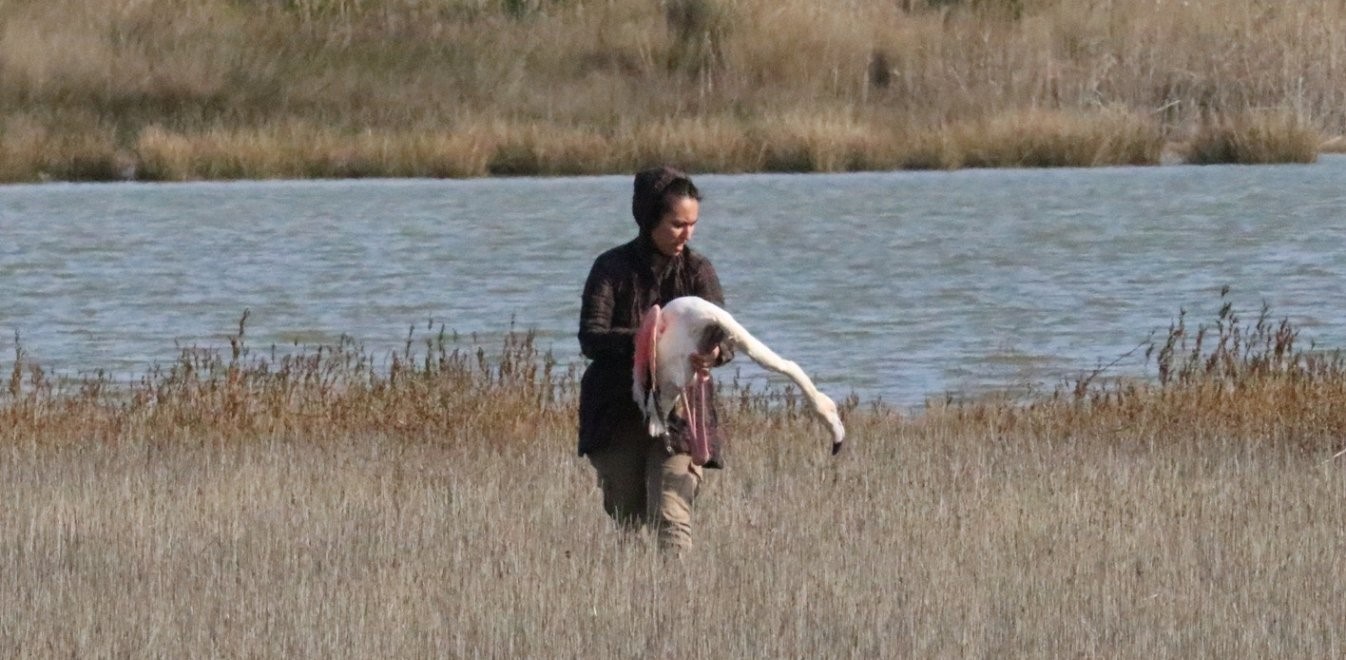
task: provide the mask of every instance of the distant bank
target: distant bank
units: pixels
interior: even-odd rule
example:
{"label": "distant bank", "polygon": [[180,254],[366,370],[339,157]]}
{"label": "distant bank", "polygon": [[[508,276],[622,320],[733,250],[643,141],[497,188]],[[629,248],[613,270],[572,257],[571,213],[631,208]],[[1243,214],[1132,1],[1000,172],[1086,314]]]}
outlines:
{"label": "distant bank", "polygon": [[671,162],[696,172],[821,171],[1118,165],[1122,164],[1311,162],[1323,150],[1346,150],[1345,110],[1346,5],[1322,0],[1145,0],[1081,3],[1062,0],[868,0],[828,3],[799,0],[257,0],[204,0],[186,5],[165,0],[54,1],[0,3],[0,181],[560,175],[628,172],[652,162]]}

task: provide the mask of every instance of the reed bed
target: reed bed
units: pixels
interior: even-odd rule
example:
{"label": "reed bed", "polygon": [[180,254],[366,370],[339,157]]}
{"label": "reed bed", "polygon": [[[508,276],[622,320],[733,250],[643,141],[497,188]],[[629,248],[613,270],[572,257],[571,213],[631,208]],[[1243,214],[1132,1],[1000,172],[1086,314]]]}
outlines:
{"label": "reed bed", "polygon": [[1294,115],[1286,113],[1270,113],[1262,115],[1247,114],[1231,118],[1219,118],[1207,122],[1192,139],[1188,161],[1199,164],[1236,162],[1240,163],[1315,162],[1323,142],[1316,131],[1306,126]]}
{"label": "reed bed", "polygon": [[[802,0],[690,0],[595,2],[581,0],[291,0],[262,2],[155,0],[13,0],[0,4],[0,180],[340,176],[465,176],[620,172],[667,160],[697,171],[807,171],[978,166],[1127,164],[1160,162],[1158,141],[1186,145],[1213,126],[1257,125],[1256,147],[1196,149],[1194,160],[1302,161],[1307,136],[1346,134],[1346,92],[1342,88],[1346,10],[1335,0],[1109,0],[1087,3],[1058,0],[851,0],[826,4]],[[1268,114],[1292,117],[1291,122],[1258,120]]]}
{"label": "reed bed", "polygon": [[724,387],[723,402],[732,440],[728,469],[712,474],[696,509],[698,547],[680,557],[661,554],[648,536],[622,534],[602,515],[591,469],[573,454],[576,367],[559,365],[522,333],[510,334],[496,351],[463,349],[434,328],[412,335],[396,356],[372,356],[351,341],[283,356],[248,347],[244,321],[227,349],[193,348],[134,383],[111,384],[99,374],[60,379],[33,365],[16,348],[0,403],[0,481],[7,488],[0,512],[0,636],[17,655],[630,655],[848,655],[1338,656],[1346,644],[1338,619],[1346,557],[1346,468],[1334,457],[1346,429],[1346,375],[1340,355],[1300,347],[1297,329],[1263,311],[1247,322],[1227,305],[1208,323],[1194,327],[1183,314],[1151,343],[1152,380],[1113,379],[1094,371],[1032,400],[986,399],[904,412],[849,398],[843,406],[852,444],[838,459],[827,456],[825,435],[789,388]]}

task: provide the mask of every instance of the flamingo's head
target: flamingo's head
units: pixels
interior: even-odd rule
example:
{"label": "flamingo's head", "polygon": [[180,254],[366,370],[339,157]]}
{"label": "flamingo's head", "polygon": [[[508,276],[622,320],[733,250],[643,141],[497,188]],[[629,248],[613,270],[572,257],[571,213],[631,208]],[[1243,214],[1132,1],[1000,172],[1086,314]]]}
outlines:
{"label": "flamingo's head", "polygon": [[832,451],[833,455],[839,452],[844,441],[846,432],[839,415],[838,408],[835,402],[824,394],[819,392],[815,407],[816,412],[829,427],[833,437]]}

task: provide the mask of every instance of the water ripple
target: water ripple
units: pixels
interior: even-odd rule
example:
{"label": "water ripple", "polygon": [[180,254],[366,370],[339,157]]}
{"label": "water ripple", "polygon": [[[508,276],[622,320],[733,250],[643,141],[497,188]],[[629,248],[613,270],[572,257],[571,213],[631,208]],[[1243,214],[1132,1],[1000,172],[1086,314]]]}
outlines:
{"label": "water ripple", "polygon": [[[1341,284],[1346,254],[1346,197],[1340,192],[1346,157],[1329,157],[1312,166],[1131,168],[697,177],[706,197],[696,243],[718,266],[732,311],[762,339],[818,376],[823,389],[910,404],[949,393],[1050,386],[1125,354],[1185,306],[1199,319],[1211,318],[1225,285],[1239,309],[1252,317],[1264,301],[1299,324],[1320,345],[1343,346],[1346,295]],[[31,357],[68,374],[103,368],[130,373],[173,359],[175,344],[222,346],[245,308],[251,309],[249,336],[257,347],[329,342],[346,333],[377,352],[399,348],[409,328],[444,327],[493,343],[511,324],[533,330],[562,360],[579,359],[574,335],[582,282],[594,255],[632,236],[628,177],[454,181],[352,181],[10,186],[0,189],[0,362],[12,354],[16,329]],[[764,380],[763,371],[741,360],[732,368],[745,379]],[[1135,355],[1112,368],[1119,373],[1143,373],[1144,363]]]}

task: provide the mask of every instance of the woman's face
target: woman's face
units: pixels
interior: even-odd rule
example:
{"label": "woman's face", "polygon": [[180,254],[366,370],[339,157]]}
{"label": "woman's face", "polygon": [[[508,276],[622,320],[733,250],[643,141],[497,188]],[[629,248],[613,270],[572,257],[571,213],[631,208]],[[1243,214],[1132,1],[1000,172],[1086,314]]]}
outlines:
{"label": "woman's face", "polygon": [[672,200],[669,210],[653,230],[651,236],[656,248],[666,256],[674,257],[680,254],[693,235],[699,214],[699,201],[690,197],[680,197]]}

